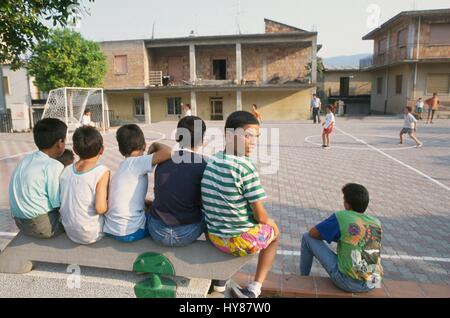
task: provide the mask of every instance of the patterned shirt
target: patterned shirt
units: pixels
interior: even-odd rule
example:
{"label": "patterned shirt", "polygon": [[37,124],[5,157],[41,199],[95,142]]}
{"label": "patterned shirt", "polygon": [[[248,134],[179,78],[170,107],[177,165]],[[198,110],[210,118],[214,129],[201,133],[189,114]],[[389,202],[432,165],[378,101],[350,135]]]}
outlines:
{"label": "patterned shirt", "polygon": [[201,184],[203,207],[206,222],[209,232],[217,236],[226,238],[238,236],[254,227],[257,223],[254,216],[251,204],[266,198],[266,195],[261,185],[259,176],[254,165],[248,158],[225,154],[224,152],[219,152],[210,158],[204,173]]}

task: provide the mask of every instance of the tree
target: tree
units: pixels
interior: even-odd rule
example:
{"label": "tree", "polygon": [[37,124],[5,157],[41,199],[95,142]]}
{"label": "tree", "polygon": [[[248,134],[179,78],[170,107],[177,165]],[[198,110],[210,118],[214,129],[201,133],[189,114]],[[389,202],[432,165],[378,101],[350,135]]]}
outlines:
{"label": "tree", "polygon": [[71,30],[66,29],[62,30],[54,30],[46,40],[40,42],[36,47],[27,66],[30,74],[35,77],[36,84],[41,91],[47,91],[59,87],[95,87],[102,83],[104,77],[106,72],[106,59],[99,45],[96,43],[82,38],[81,34]]}
{"label": "tree", "polygon": [[[0,63],[11,63],[12,68],[17,69],[25,64],[21,56],[34,49],[36,43],[44,39],[49,35],[50,29],[49,25],[65,27],[71,21],[75,22],[79,17],[81,12],[86,8],[81,4],[84,0],[0,0]],[[89,0],[89,2],[94,2],[94,0]]]}
{"label": "tree", "polygon": [[[317,74],[319,79],[322,79],[324,75],[325,68],[323,63],[323,59],[321,57],[317,57]],[[306,68],[308,72],[307,76],[311,76],[312,63],[311,62],[306,65]]]}

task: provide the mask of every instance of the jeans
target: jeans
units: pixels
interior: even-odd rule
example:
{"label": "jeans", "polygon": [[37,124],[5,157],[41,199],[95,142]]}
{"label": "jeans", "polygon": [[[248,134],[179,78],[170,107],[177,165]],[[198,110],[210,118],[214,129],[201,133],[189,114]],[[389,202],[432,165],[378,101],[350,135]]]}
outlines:
{"label": "jeans", "polygon": [[315,124],[316,122],[316,116],[319,124],[321,122],[320,113],[320,108],[318,107],[313,107],[313,119]]}
{"label": "jeans", "polygon": [[154,241],[162,245],[170,247],[182,247],[190,244],[194,242],[203,234],[206,229],[204,221],[197,223],[170,227],[165,224],[161,221],[152,216],[149,216],[147,223],[148,232]]}
{"label": "jeans", "polygon": [[329,248],[325,242],[315,239],[308,234],[310,233],[305,233],[302,238],[301,247],[300,272],[302,276],[309,276],[312,266],[313,258],[315,256],[330,276],[333,283],[339,288],[345,291],[354,293],[363,292],[368,292],[372,290],[368,287],[366,283],[362,281],[354,279],[340,272],[338,268],[337,255]]}

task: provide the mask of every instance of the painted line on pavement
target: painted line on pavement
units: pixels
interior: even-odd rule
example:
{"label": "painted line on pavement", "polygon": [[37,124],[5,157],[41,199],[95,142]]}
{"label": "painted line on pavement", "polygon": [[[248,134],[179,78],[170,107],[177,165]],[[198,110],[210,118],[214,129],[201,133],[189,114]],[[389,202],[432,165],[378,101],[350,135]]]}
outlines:
{"label": "painted line on pavement", "polygon": [[[450,263],[450,258],[442,258],[426,256],[421,256],[399,255],[387,255],[383,254],[381,255],[382,259],[392,259],[411,260],[422,261],[437,262],[441,262]],[[293,256],[300,256],[301,253],[298,251],[282,250],[278,250],[276,255]]]}
{"label": "painted line on pavement", "polygon": [[401,165],[414,172],[418,174],[432,182],[444,189],[450,192],[450,187],[447,186],[431,177],[415,168],[395,158],[381,150],[369,144],[365,141],[354,136],[336,127],[336,131],[337,130],[346,135],[356,140],[357,141],[362,143],[371,149],[396,162]]}

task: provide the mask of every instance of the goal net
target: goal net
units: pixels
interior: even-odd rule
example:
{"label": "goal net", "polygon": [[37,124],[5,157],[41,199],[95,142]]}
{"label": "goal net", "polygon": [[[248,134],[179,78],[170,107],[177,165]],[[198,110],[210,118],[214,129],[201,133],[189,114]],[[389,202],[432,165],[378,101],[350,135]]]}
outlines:
{"label": "goal net", "polygon": [[92,124],[104,131],[109,128],[109,120],[108,111],[104,104],[102,88],[82,88],[64,87],[51,90],[44,108],[42,118],[57,118],[65,122],[68,127],[68,132],[72,132],[77,128],[81,126],[82,117],[86,109],[91,110],[91,118]]}

